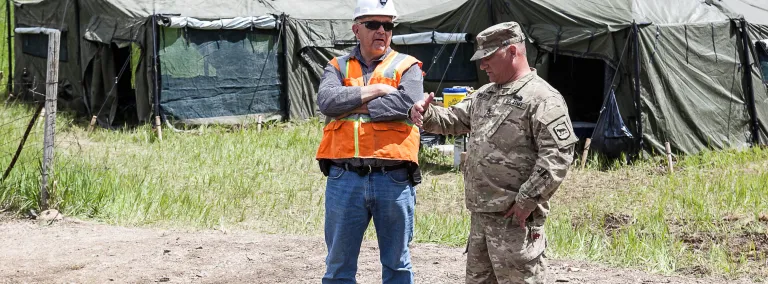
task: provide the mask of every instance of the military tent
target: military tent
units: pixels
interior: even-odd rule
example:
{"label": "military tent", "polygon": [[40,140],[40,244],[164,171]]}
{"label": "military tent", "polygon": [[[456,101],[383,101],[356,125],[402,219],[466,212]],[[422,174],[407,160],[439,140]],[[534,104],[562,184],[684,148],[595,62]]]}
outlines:
{"label": "military tent", "polygon": [[[641,0],[566,1],[560,0],[403,0],[395,2],[400,13],[392,48],[417,56],[425,63],[425,90],[432,91],[455,85],[478,87],[488,81],[477,64],[466,61],[473,51],[472,37],[485,28],[504,21],[520,21],[528,37],[528,59],[541,75],[564,94],[580,138],[594,138],[593,149],[612,155],[639,150],[661,151],[666,141],[677,151],[691,154],[705,149],[741,148],[768,141],[766,126],[768,100],[758,64],[759,48],[745,46],[747,35],[760,45],[765,25],[759,10],[734,11],[736,3],[750,3],[754,0],[683,0],[679,1]],[[259,115],[285,119],[303,119],[319,115],[316,104],[316,91],[323,66],[333,57],[348,52],[356,43],[350,28],[355,0],[331,1],[244,1],[213,2],[90,0],[16,0],[16,26],[62,28],[67,40],[62,42],[61,98],[74,108],[98,117],[103,126],[115,125],[116,117],[134,117],[139,121],[148,121],[155,112],[188,123],[237,122]],[[41,90],[44,62],[40,40],[32,36],[16,36],[16,81]]]}
{"label": "military tent", "polygon": [[733,15],[715,4],[694,0],[669,1],[663,0],[612,0],[590,1],[534,0],[518,1],[504,0],[500,1],[454,1],[459,7],[449,11],[434,11],[436,16],[410,20],[406,15],[399,29],[450,31],[456,21],[464,21],[461,15],[473,9],[480,24],[468,30],[474,33],[488,25],[508,21],[520,22],[529,38],[528,58],[539,73],[563,94],[568,104],[570,115],[582,139],[592,137],[594,149],[612,156],[639,150],[663,152],[665,142],[670,142],[676,152],[695,153],[705,149],[741,148],[767,143],[768,102],[757,65],[744,64],[753,56],[749,48],[745,49],[740,16]]}
{"label": "military tent", "polygon": [[[127,123],[132,124],[149,120],[159,107],[163,113],[185,122],[226,122],[256,115],[281,116],[282,109],[281,84],[279,79],[276,41],[278,36],[279,18],[267,7],[256,1],[229,1],[225,4],[209,1],[139,1],[97,0],[15,0],[16,28],[40,27],[62,29],[62,43],[60,49],[59,92],[60,102],[79,113],[97,116],[100,124],[106,127]],[[20,94],[33,95],[32,90],[40,91],[45,77],[47,41],[45,35],[24,35],[15,37],[16,57],[15,75]]]}
{"label": "military tent", "polygon": [[[142,0],[138,1],[103,0],[15,0],[16,28],[37,27],[62,29],[60,65],[60,103],[65,108],[72,109],[81,114],[97,116],[100,125],[107,127],[145,122],[158,112],[165,118],[184,123],[239,123],[260,116],[270,119],[302,119],[318,115],[315,99],[316,88],[324,65],[331,58],[351,49],[356,42],[350,28],[356,0],[334,1],[228,1],[224,3],[213,1]],[[25,35],[16,36],[16,79],[20,94],[30,96],[43,91],[47,51],[46,35]],[[449,0],[396,1],[396,7],[401,14],[430,8]]]}

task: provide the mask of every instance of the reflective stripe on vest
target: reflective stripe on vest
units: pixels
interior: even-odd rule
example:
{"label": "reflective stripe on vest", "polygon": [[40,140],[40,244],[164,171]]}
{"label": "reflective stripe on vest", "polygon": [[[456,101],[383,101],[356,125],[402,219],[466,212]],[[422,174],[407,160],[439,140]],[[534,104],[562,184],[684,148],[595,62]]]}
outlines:
{"label": "reflective stripe on vest", "polygon": [[340,59],[338,68],[342,74],[342,78],[347,78],[348,72],[349,74],[348,65],[348,58],[345,58],[341,60]]}
{"label": "reflective stripe on vest", "polygon": [[[378,122],[372,122],[369,115],[354,115],[344,118],[335,118],[324,128],[323,137],[316,158],[321,159],[370,158],[410,161],[418,163],[418,153],[420,138],[418,128],[406,120]],[[364,86],[379,83],[385,84],[398,88],[403,73],[414,64],[423,65],[420,61],[410,56],[395,51],[391,51],[374,70],[369,81],[365,82],[361,64],[356,58],[345,56],[334,58],[330,63],[341,73],[345,86]]]}

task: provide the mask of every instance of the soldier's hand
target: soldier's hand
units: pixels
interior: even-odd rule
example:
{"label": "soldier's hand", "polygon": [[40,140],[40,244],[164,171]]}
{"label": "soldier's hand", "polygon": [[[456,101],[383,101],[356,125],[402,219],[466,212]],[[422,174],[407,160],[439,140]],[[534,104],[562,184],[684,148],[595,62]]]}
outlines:
{"label": "soldier's hand", "polygon": [[425,100],[421,100],[417,102],[413,106],[410,111],[410,117],[411,121],[415,123],[417,126],[422,127],[423,123],[423,116],[431,104],[434,98],[434,93],[432,92],[427,95]]}
{"label": "soldier's hand", "polygon": [[511,218],[509,217],[514,216],[520,227],[523,228],[525,227],[525,220],[529,217],[532,212],[532,210],[528,210],[519,205],[519,203],[515,203],[510,210],[506,213],[504,217],[507,218]]}

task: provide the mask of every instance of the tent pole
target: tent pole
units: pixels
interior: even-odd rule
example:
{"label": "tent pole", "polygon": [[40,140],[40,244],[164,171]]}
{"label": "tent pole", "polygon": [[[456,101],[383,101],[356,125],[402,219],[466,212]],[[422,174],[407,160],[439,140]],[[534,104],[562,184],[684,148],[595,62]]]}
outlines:
{"label": "tent pole", "polygon": [[[82,61],[81,48],[81,38],[82,40],[80,26],[81,28],[80,13],[80,5],[79,0],[75,0],[74,3],[75,13],[76,29],[75,29],[77,37],[77,59],[79,70],[81,76],[83,73],[82,67],[83,65]],[[80,86],[85,86],[81,83],[83,83],[82,78]]]}
{"label": "tent pole", "polygon": [[159,63],[157,47],[158,48],[157,36],[158,38],[157,27],[157,19],[156,14],[153,14],[151,18],[152,23],[152,29],[153,33],[152,35],[153,53],[154,95],[154,109],[155,117],[154,121],[156,125],[155,126],[160,141],[162,140],[161,127],[160,111],[159,98],[159,92],[160,90],[159,81],[158,67]]}
{"label": "tent pole", "polygon": [[744,62],[743,66],[744,86],[746,92],[748,103],[748,109],[751,117],[752,139],[753,145],[760,145],[759,124],[758,124],[754,93],[751,68],[752,66],[751,59],[749,35],[747,29],[747,23],[744,18],[740,20],[743,48]]}
{"label": "tent pole", "polygon": [[13,92],[13,76],[14,72],[13,67],[13,60],[12,56],[13,50],[12,51],[13,46],[12,42],[13,38],[12,36],[11,7],[11,0],[6,0],[6,17],[7,27],[6,25],[7,33],[8,55],[8,87],[7,89],[10,96]]}
{"label": "tent pole", "polygon": [[288,76],[288,56],[291,56],[287,49],[287,37],[286,30],[288,27],[287,19],[288,17],[285,13],[281,13],[279,17],[280,21],[280,29],[277,33],[283,33],[282,36],[278,35],[281,40],[280,45],[282,45],[283,53],[283,58],[282,62],[278,61],[278,70],[282,70],[280,72],[282,82],[287,82],[281,86],[283,99],[283,104],[285,112],[284,120],[287,121],[291,119],[291,106],[289,97]]}
{"label": "tent pole", "polygon": [[640,80],[641,64],[640,60],[639,39],[639,29],[637,24],[633,21],[633,30],[634,40],[633,42],[635,78],[634,87],[635,106],[636,114],[636,123],[638,135],[638,151],[642,151],[644,146],[643,137],[642,115],[640,105],[641,102],[640,97]]}
{"label": "tent pole", "polygon": [[[93,114],[91,109],[90,102],[90,95],[86,86],[84,74],[83,66],[88,65],[82,62],[82,44],[83,38],[81,32],[81,19],[80,15],[81,11],[80,0],[74,0],[75,16],[76,25],[75,32],[76,30],[77,55],[77,63],[79,69],[78,78],[80,78],[79,82],[79,86],[82,92],[83,102],[88,113],[94,118],[98,117]],[[89,130],[90,131],[93,127],[96,121],[92,119]]]}

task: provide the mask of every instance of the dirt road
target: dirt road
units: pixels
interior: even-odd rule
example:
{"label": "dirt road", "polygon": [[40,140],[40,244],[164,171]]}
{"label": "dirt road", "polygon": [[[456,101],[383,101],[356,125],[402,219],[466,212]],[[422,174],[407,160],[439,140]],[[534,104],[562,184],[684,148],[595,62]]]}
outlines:
{"label": "dirt road", "polygon": [[[129,228],[72,220],[59,221],[52,223],[11,218],[0,215],[0,283],[153,283],[157,282],[180,283],[319,283],[324,269],[325,248],[321,237],[307,237],[266,235],[243,231],[232,232],[212,231],[172,231],[153,228]],[[601,265],[569,260],[550,260],[550,283],[725,283],[721,278],[666,277],[634,270],[609,268]],[[462,249],[425,244],[414,244],[413,251],[415,272],[417,283],[463,283],[465,260]],[[361,253],[358,279],[359,283],[380,283],[380,268],[376,242],[365,242]]]}

